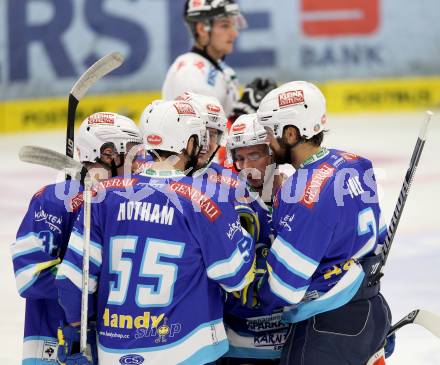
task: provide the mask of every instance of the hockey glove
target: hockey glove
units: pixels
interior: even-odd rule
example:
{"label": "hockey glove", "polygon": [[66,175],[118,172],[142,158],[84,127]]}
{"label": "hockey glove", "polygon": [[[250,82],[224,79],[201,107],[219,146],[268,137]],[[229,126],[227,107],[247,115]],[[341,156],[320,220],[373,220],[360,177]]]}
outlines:
{"label": "hockey glove", "polygon": [[61,323],[57,333],[58,341],[57,361],[61,365],[97,365],[97,355],[96,332],[94,324],[89,326],[87,337],[88,346],[90,346],[91,360],[84,354],[80,352],[80,327],[75,327]]}
{"label": "hockey glove", "polygon": [[261,101],[265,96],[268,93],[277,87],[277,85],[275,81],[269,78],[265,79],[259,78],[255,78],[251,83],[247,84],[239,101],[234,105],[233,114],[238,117],[243,114],[248,114],[255,113],[259,106]]}
{"label": "hockey glove", "polygon": [[255,277],[254,281],[238,292],[234,292],[234,296],[240,299],[242,305],[251,308],[258,308],[259,304],[257,297],[259,289],[264,282],[267,278],[267,271],[266,258],[268,254],[269,250],[269,246],[263,243],[259,243],[256,245],[255,268]]}
{"label": "hockey glove", "polygon": [[235,209],[239,216],[241,225],[251,236],[254,242],[258,242],[260,233],[260,224],[258,216],[253,209],[246,205],[236,204]]}
{"label": "hockey glove", "polygon": [[388,358],[393,354],[395,347],[395,341],[396,335],[394,332],[392,335],[387,337],[386,339],[386,343],[384,349],[385,353],[385,357]]}

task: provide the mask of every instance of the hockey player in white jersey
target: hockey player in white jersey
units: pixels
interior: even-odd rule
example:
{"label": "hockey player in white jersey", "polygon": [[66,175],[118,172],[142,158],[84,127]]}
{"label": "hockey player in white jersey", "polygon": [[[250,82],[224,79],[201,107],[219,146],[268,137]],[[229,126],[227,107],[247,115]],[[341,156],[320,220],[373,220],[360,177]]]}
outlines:
{"label": "hockey player in white jersey", "polygon": [[179,56],[171,66],[166,76],[162,90],[162,97],[166,100],[172,100],[186,91],[190,91],[200,94],[214,96],[219,100],[223,107],[227,116],[231,114],[234,105],[238,98],[238,85],[235,72],[223,61],[224,57],[232,52],[239,30],[245,23],[244,19],[240,12],[239,7],[233,0],[186,0],[184,12],[184,19],[189,28],[194,40],[194,45],[191,51]]}
{"label": "hockey player in white jersey", "polygon": [[[60,262],[64,256],[72,227],[82,204],[82,187],[80,181],[70,180],[44,186],[34,195],[17,233],[16,241],[11,245],[11,250],[18,291],[26,300],[23,358],[23,365],[46,365],[57,364],[57,329],[61,321],[66,320],[63,311],[57,300],[58,294],[55,285],[55,276]],[[105,179],[123,172],[125,156],[131,145],[141,143],[141,137],[137,127],[131,119],[112,113],[95,113],[87,118],[80,126],[75,146],[86,171],[93,169],[98,178]],[[77,334],[73,332],[66,336],[68,341]]]}

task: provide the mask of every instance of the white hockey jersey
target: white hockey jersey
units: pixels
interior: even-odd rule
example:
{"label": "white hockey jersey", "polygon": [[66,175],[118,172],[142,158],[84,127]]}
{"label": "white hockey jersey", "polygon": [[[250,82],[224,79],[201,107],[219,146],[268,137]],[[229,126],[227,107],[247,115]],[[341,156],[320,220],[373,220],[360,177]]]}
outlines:
{"label": "white hockey jersey", "polygon": [[172,100],[186,91],[188,91],[216,97],[222,105],[228,117],[231,113],[234,105],[238,98],[238,84],[235,72],[221,60],[217,62],[209,60],[203,52],[197,49],[193,50],[178,57],[170,67],[167,73],[162,89],[162,98],[166,100]]}

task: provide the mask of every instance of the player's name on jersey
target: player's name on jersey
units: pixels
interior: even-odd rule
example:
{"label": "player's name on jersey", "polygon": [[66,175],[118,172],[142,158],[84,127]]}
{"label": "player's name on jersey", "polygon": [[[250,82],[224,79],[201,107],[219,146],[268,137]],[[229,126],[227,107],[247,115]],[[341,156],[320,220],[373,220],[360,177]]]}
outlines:
{"label": "player's name on jersey", "polygon": [[119,207],[119,211],[117,217],[117,221],[124,221],[128,220],[141,221],[161,224],[168,225],[172,225],[174,216],[174,207],[167,206],[163,206],[159,204],[155,204],[148,202],[129,201],[127,202],[120,203]]}
{"label": "player's name on jersey", "polygon": [[111,313],[109,308],[105,308],[103,316],[103,325],[106,327],[125,329],[142,328],[157,328],[161,321],[163,320],[165,313],[161,313],[161,314],[157,316],[153,315],[149,312],[143,312],[143,314],[139,316],[134,317],[130,315],[126,314]]}

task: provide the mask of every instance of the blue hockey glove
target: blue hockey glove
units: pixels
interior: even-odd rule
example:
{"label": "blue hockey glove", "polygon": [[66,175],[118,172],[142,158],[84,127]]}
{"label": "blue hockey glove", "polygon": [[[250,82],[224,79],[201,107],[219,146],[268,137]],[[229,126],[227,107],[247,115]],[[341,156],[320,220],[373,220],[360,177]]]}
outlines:
{"label": "blue hockey glove", "polygon": [[258,216],[253,209],[246,205],[236,204],[235,209],[239,216],[241,225],[251,236],[254,242],[258,242],[260,234],[260,224]]}
{"label": "blue hockey glove", "polygon": [[57,333],[58,341],[58,345],[57,360],[60,365],[97,365],[97,355],[96,332],[95,327],[92,323],[88,329],[87,342],[90,349],[92,360],[89,360],[84,354],[80,352],[80,327],[75,327],[61,323]]}
{"label": "blue hockey glove", "polygon": [[390,357],[393,353],[395,348],[395,340],[396,336],[395,333],[390,336],[386,338],[386,342],[384,350],[385,350],[385,356],[386,358]]}

